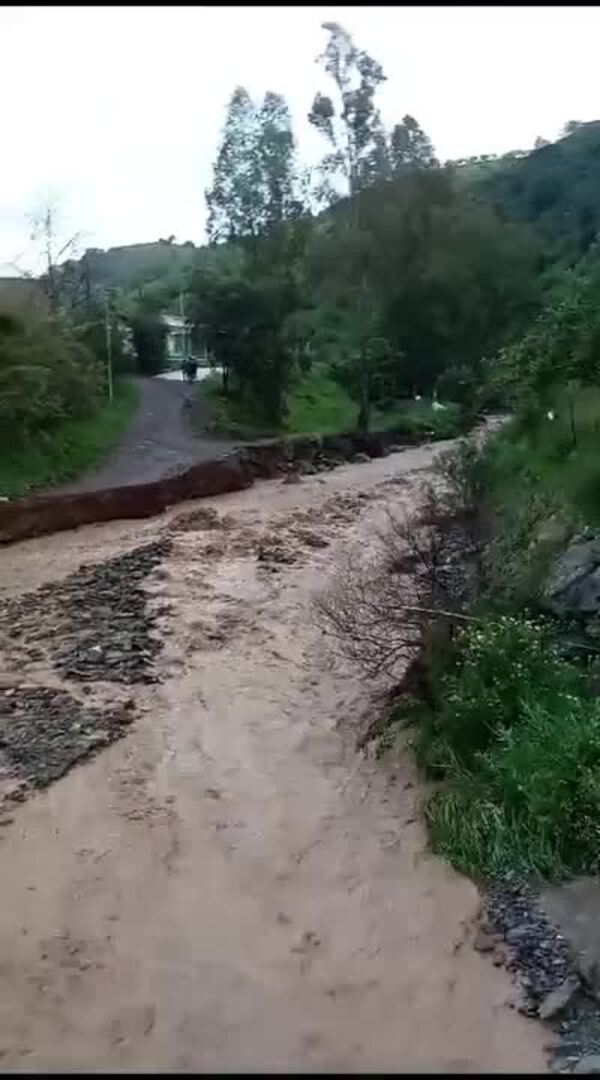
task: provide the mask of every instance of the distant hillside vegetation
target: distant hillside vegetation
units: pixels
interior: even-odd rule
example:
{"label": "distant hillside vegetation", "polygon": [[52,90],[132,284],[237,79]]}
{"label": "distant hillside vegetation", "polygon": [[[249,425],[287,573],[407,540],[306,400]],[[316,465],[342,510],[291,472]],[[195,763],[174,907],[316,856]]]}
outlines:
{"label": "distant hillside vegetation", "polygon": [[192,265],[197,249],[192,242],[177,244],[164,239],[159,241],[111,248],[105,251],[98,249],[88,249],[80,260],[69,260],[62,265],[63,273],[76,273],[84,279],[87,275],[93,288],[99,286],[126,289],[134,288],[159,279],[163,281],[172,276],[176,276]]}
{"label": "distant hillside vegetation", "polygon": [[600,120],[578,125],[573,132],[554,143],[543,146],[522,157],[501,161],[496,168],[483,169],[477,177],[473,177],[474,187],[504,218],[532,222],[544,240],[548,262],[571,265],[584,255],[600,230]]}

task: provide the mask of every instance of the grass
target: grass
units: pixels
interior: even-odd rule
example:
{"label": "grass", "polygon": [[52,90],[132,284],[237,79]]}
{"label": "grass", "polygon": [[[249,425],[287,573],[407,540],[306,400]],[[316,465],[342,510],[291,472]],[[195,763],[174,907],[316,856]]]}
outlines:
{"label": "grass", "polygon": [[130,382],[116,381],[114,400],[102,406],[93,416],[61,422],[48,431],[40,434],[27,446],[17,448],[5,447],[0,450],[0,495],[16,498],[38,489],[70,480],[103,458],[117,442],[135,410],[138,398],[137,390]]}
{"label": "grass", "polygon": [[[288,413],[283,425],[278,428],[265,424],[257,408],[232,395],[226,399],[222,394],[220,378],[204,379],[198,392],[208,406],[211,416],[210,426],[213,430],[248,439],[286,434],[333,434],[355,430],[358,410],[356,404],[342,386],[330,376],[324,366],[315,364],[310,371],[293,385],[288,396]],[[397,403],[386,409],[373,409],[370,426],[372,430],[392,430],[408,435],[424,435],[430,432],[437,438],[452,437],[464,429],[462,414],[458,406],[450,405],[444,410],[434,411],[430,402],[415,402],[411,400]]]}
{"label": "grass", "polygon": [[555,418],[551,420],[541,409],[535,417],[517,417],[499,434],[488,442],[477,464],[479,492],[477,498],[487,542],[483,559],[484,579],[481,584],[480,603],[496,611],[514,612],[524,609],[535,610],[551,562],[572,535],[588,527],[600,526],[600,390],[587,388],[577,394],[574,401],[575,439],[572,432],[568,401],[564,398],[555,404]]}
{"label": "grass", "polygon": [[489,617],[460,635],[453,661],[432,679],[434,706],[417,710],[417,760],[442,784],[427,803],[426,814],[433,850],[449,859],[457,868],[476,877],[500,877],[508,872],[557,879],[573,873],[598,872],[600,859],[600,702],[591,697],[583,670],[561,658],[549,629],[523,617]]}
{"label": "grass", "polygon": [[514,422],[493,444],[488,464],[489,483],[496,501],[503,504],[513,504],[523,498],[524,492],[535,492],[564,515],[582,524],[600,526],[600,389],[590,387],[575,394],[573,411],[575,432],[573,436],[568,398],[564,395],[557,399],[555,406],[555,420],[549,420],[545,415]]}
{"label": "grass", "polygon": [[474,485],[486,541],[479,595],[470,612],[474,622],[456,636],[450,649],[438,648],[430,667],[428,703],[410,701],[392,713],[392,723],[412,722],[416,725],[413,743],[419,764],[438,784],[425,809],[433,850],[476,878],[495,878],[510,874],[558,879],[577,873],[597,873],[600,869],[600,703],[593,688],[600,663],[567,657],[568,624],[540,620],[540,590],[552,559],[564,549],[572,533],[600,524],[600,391],[590,387],[574,396],[574,433],[568,397],[557,398],[553,420],[544,413],[514,420],[465,465]]}
{"label": "grass", "polygon": [[290,433],[309,434],[315,433],[332,434],[355,429],[357,416],[357,407],[343,387],[329,376],[323,368],[314,364],[312,368],[293,388],[288,401],[289,410],[285,430]]}

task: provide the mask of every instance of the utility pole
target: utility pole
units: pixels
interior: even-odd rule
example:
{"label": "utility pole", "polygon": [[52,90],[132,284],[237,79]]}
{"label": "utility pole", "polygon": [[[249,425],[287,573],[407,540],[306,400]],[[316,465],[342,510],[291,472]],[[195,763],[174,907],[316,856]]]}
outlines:
{"label": "utility pole", "polygon": [[108,295],[105,300],[105,322],[106,340],[107,362],[107,375],[108,395],[109,401],[113,401],[113,383],[112,360],[112,339]]}
{"label": "utility pole", "polygon": [[183,349],[185,359],[187,360],[191,352],[191,344],[185,320],[183,291],[180,289],[179,299],[180,317],[182,322],[181,333],[182,331]]}

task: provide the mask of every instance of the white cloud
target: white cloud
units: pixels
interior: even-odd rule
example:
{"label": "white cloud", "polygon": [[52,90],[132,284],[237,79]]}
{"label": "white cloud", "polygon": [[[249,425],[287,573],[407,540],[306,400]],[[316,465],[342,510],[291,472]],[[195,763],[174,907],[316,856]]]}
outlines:
{"label": "white cloud", "polygon": [[325,42],[320,25],[326,18],[339,20],[382,64],[388,77],[380,98],[385,121],[391,124],[410,111],[428,132],[442,158],[531,146],[537,134],[553,138],[567,119],[592,120],[600,117],[600,86],[597,81],[595,52],[600,24],[598,8],[263,7],[9,8],[0,9],[0,91],[3,104],[3,167],[0,174],[0,263],[8,262],[30,245],[25,218],[50,186],[58,192],[67,230],[84,229],[87,244],[103,247],[175,234],[179,240],[203,240],[204,198],[227,101],[234,86],[242,83],[257,97],[270,88],[284,94],[289,101],[302,154],[311,161],[318,157],[321,145],[305,119],[316,88],[327,85],[314,59]]}

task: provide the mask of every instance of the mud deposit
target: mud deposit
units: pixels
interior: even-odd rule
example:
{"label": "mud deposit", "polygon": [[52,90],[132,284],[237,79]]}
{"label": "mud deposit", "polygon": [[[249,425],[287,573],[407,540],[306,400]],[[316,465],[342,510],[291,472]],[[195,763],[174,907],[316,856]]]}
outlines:
{"label": "mud deposit", "polygon": [[[409,513],[438,448],[421,448],[288,483],[270,481],[232,495],[178,507],[157,519],[93,526],[12,546],[0,551],[0,582],[6,608],[2,625],[4,750],[16,755],[22,726],[41,731],[37,760],[53,780],[52,732],[28,718],[51,689],[56,724],[66,725],[70,749],[104,730],[110,745],[16,807],[0,833],[3,903],[0,912],[0,1048],[4,1068],[22,1071],[60,1069],[338,1071],[542,1071],[548,1034],[540,1024],[507,1007],[512,988],[509,974],[472,948],[480,900],[475,887],[429,854],[418,810],[422,793],[408,755],[392,769],[356,753],[356,733],[378,690],[332,656],[313,618],[313,598],[328,582],[349,545],[369,546],[387,508]],[[134,719],[115,742],[105,720],[111,711]]]}

